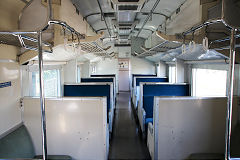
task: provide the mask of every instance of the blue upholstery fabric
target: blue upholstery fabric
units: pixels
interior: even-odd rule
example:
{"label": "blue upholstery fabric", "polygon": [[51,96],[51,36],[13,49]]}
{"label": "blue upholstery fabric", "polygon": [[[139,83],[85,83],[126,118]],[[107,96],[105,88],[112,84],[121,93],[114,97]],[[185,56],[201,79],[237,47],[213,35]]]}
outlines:
{"label": "blue upholstery fabric", "polygon": [[0,159],[8,159],[13,158],[11,159],[24,158],[33,158],[35,155],[35,153],[32,141],[31,142],[31,138],[25,126],[23,124],[22,126],[18,128],[1,139],[0,140]]}
{"label": "blue upholstery fabric", "polygon": [[106,75],[91,75],[91,77],[116,77],[116,75],[114,74],[110,74]]}
{"label": "blue upholstery fabric", "polygon": [[85,83],[92,82],[113,82],[113,92],[115,92],[115,84],[113,76],[112,78],[110,77],[106,77],[108,78],[81,78],[81,82],[83,83],[87,82]]}
{"label": "blue upholstery fabric", "polygon": [[151,123],[153,124],[153,118],[146,118],[146,124]]}
{"label": "blue upholstery fabric", "polygon": [[81,82],[113,82],[113,78],[109,77],[111,78],[81,78]]}
{"label": "blue upholstery fabric", "polygon": [[95,97],[106,96],[107,98],[107,110],[109,113],[110,107],[110,85],[64,85],[64,96],[73,97],[77,96],[78,97]]}
{"label": "blue upholstery fabric", "polygon": [[149,76],[156,77],[158,75],[148,74],[132,74],[132,87],[134,87],[134,77],[138,77],[136,76],[141,77],[145,77]]}
{"label": "blue upholstery fabric", "polygon": [[146,113],[146,118],[152,118],[153,116],[153,112],[154,100],[154,96],[143,96],[143,107]]}
{"label": "blue upholstery fabric", "polygon": [[136,78],[136,86],[139,86],[140,84],[140,82],[168,82],[168,78],[163,78],[153,77],[151,78]]}
{"label": "blue upholstery fabric", "polygon": [[154,96],[190,96],[190,89],[188,84],[179,84],[175,85],[171,84],[156,84],[152,85],[152,84],[150,85],[143,85],[143,107],[146,113],[146,118],[153,118],[153,110],[154,100]]}

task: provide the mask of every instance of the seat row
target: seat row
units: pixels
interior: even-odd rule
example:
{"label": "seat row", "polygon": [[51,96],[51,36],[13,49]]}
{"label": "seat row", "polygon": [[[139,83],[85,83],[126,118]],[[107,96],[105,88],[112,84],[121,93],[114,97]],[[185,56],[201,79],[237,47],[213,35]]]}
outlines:
{"label": "seat row", "polygon": [[[191,85],[184,83],[168,83],[166,78],[163,82],[164,77],[160,78],[153,75],[133,75],[131,96],[133,108],[136,112],[140,127],[143,134],[146,135],[146,139],[149,151],[152,159],[190,159],[196,155],[203,156],[206,158],[216,155],[222,156],[224,154],[225,140],[225,132],[227,97],[191,97]],[[237,123],[237,97],[234,98],[233,117],[233,128]]]}
{"label": "seat row", "polygon": [[[63,89],[63,96],[58,98],[45,98],[45,104],[46,108],[47,144],[49,159],[108,159],[109,141],[112,130],[113,124],[116,95],[116,86],[115,75],[103,75],[100,77],[82,78],[81,83],[71,84],[64,84]],[[22,113],[22,121],[21,126],[10,130],[0,138],[0,149],[3,148],[0,152],[0,158],[14,158],[39,158],[42,153],[41,132],[41,122],[40,99],[36,97],[25,97],[21,99]]]}

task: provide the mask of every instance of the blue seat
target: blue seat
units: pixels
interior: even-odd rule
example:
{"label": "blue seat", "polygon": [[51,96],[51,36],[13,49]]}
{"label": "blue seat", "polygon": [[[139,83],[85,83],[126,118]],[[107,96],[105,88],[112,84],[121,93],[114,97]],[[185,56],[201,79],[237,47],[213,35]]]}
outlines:
{"label": "blue seat", "polygon": [[140,82],[168,82],[168,78],[163,78],[155,77],[149,78],[151,77],[146,78],[140,77],[142,78],[136,78],[136,86],[139,86],[140,84]]}
{"label": "blue seat", "polygon": [[106,74],[102,75],[91,75],[91,77],[116,77],[116,75],[114,74]]}
{"label": "blue seat", "polygon": [[116,90],[115,92],[115,87],[116,83],[115,85],[114,78],[112,77],[108,77],[104,78],[81,78],[81,82],[83,83],[87,82],[85,83],[92,82],[112,82],[113,84],[113,91],[115,94]]}
{"label": "blue seat", "polygon": [[150,77],[148,76],[156,77],[158,75],[154,74],[132,74],[132,87],[134,87],[134,83],[133,80],[134,82],[134,77],[138,77],[136,76],[141,77]]}
{"label": "blue seat", "polygon": [[188,84],[144,84],[143,87],[143,109],[144,109],[146,114],[144,123],[147,125],[149,123],[146,121],[149,121],[154,118],[153,117],[154,98],[154,96],[190,96],[190,89]]}
{"label": "blue seat", "polygon": [[81,78],[81,82],[115,82],[112,80],[114,79],[110,77],[108,78]]}
{"label": "blue seat", "polygon": [[64,85],[64,96],[69,97],[93,97],[106,96],[107,98],[107,110],[109,113],[110,107],[110,89],[110,85],[84,85],[78,84],[80,85]]}
{"label": "blue seat", "polygon": [[146,118],[146,124],[151,123],[153,123],[153,118]]}

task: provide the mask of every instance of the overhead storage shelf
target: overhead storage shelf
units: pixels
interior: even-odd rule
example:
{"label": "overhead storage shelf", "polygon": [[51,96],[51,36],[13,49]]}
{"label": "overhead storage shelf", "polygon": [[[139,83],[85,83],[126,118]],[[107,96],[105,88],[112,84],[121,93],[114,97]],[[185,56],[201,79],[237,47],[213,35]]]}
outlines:
{"label": "overhead storage shelf", "polygon": [[[23,32],[0,32],[0,44],[12,45],[17,47],[21,47],[25,49],[30,50],[38,51],[38,43],[37,34],[35,33],[30,33],[32,32],[27,33]],[[42,44],[44,47],[44,52],[52,53],[52,46],[51,44],[46,42],[42,42]]]}
{"label": "overhead storage shelf", "polygon": [[80,44],[82,52],[83,51],[89,53],[93,53],[104,52],[104,49],[98,45],[97,46],[95,42],[82,42],[84,43],[81,42]]}
{"label": "overhead storage shelf", "polygon": [[145,51],[141,53],[138,53],[139,58],[140,57],[144,57],[154,55],[160,52],[166,52],[170,50],[178,48],[182,46],[182,43],[178,43],[169,41],[164,41],[155,46],[147,50],[143,48],[141,48]]}

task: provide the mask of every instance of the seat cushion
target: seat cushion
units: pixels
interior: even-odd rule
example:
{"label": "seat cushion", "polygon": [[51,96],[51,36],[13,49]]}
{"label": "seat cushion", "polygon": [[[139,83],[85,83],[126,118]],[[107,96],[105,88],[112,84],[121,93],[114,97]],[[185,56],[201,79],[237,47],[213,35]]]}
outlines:
{"label": "seat cushion", "polygon": [[32,141],[31,142],[31,138],[25,126],[23,125],[21,126],[7,135],[1,139],[0,140],[0,159],[5,158],[14,158],[12,159],[21,158],[33,158],[35,155],[35,153]]}
{"label": "seat cushion", "polygon": [[[70,160],[73,159],[69,156],[65,155],[48,155],[48,158],[46,159],[51,160]],[[38,155],[33,158],[35,159],[42,159],[43,156],[42,155]]]}
{"label": "seat cushion", "polygon": [[153,124],[153,118],[146,118],[146,123],[145,121],[146,124],[151,123]]}

